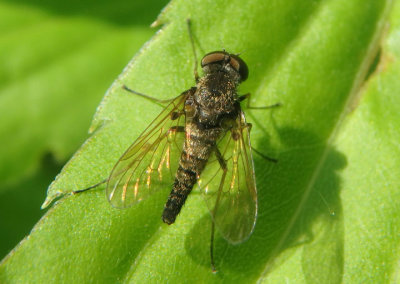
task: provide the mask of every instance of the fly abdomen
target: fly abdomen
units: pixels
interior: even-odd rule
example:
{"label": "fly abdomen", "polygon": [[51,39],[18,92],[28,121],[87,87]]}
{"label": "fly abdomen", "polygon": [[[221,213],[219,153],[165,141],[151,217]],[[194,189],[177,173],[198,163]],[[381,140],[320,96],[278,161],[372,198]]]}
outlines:
{"label": "fly abdomen", "polygon": [[174,223],[176,218],[185,202],[187,197],[190,193],[193,187],[196,182],[196,173],[189,170],[184,169],[180,166],[177,172],[177,176],[173,185],[173,188],[165,205],[164,211],[162,217],[163,221],[168,224]]}
{"label": "fly abdomen", "polygon": [[162,216],[163,221],[168,224],[174,223],[176,218],[185,202],[193,187],[197,181],[198,176],[200,175],[205,166],[207,162],[210,150],[210,145],[197,145],[197,148],[194,152],[198,152],[196,150],[200,150],[201,154],[197,155],[189,154],[185,150],[183,151],[180,159],[179,168],[178,168],[172,190],[166,203],[164,209]]}

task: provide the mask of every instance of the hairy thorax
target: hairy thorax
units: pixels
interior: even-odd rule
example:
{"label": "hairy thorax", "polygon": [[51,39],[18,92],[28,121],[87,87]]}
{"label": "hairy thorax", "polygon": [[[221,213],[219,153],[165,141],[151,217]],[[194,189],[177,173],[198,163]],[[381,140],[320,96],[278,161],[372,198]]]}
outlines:
{"label": "hairy thorax", "polygon": [[225,117],[236,114],[237,102],[237,94],[236,92],[237,82],[233,81],[231,76],[224,72],[217,72],[201,78],[197,86],[197,90],[194,96],[194,100],[196,105],[198,123],[206,128],[211,127],[217,127],[221,124],[221,120]]}

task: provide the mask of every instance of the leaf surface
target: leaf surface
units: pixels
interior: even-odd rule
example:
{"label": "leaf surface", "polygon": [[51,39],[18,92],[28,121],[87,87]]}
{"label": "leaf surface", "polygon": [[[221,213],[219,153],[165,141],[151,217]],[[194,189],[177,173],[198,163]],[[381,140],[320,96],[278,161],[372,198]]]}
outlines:
{"label": "leaf surface", "polygon": [[114,163],[153,118],[161,111],[160,107],[123,91],[120,85],[125,84],[138,91],[164,99],[174,97],[193,85],[193,56],[187,34],[186,19],[191,17],[194,36],[199,55],[224,48],[230,52],[239,52],[250,68],[250,77],[240,88],[241,93],[253,93],[251,104],[260,106],[280,102],[282,107],[271,112],[246,110],[247,120],[253,124],[251,136],[253,145],[256,149],[280,160],[276,165],[254,156],[260,209],[255,231],[248,241],[237,246],[231,246],[218,235],[216,242],[216,261],[219,274],[211,273],[209,257],[210,216],[198,192],[193,192],[174,225],[161,224],[160,216],[169,188],[129,209],[120,210],[110,207],[104,196],[104,187],[77,195],[68,195],[56,203],[35,227],[30,235],[0,265],[0,280],[12,282],[36,281],[121,282],[145,283],[154,282],[250,283],[259,281],[266,283],[383,283],[397,278],[399,220],[398,189],[398,130],[399,98],[395,95],[399,90],[399,3],[388,1],[252,1],[176,1],[171,2],[158,18],[161,30],[137,55],[111,87],[98,109],[91,129],[96,131],[68,163],[49,190],[48,201],[56,197],[91,185],[107,177]]}

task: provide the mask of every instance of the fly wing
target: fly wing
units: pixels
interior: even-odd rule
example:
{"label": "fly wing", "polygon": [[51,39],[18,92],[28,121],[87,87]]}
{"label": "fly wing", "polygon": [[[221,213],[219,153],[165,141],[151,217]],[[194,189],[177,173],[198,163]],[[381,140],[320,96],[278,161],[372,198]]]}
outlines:
{"label": "fly wing", "polygon": [[119,208],[127,208],[151,195],[167,184],[172,184],[185,137],[184,132],[185,119],[183,114],[184,104],[189,92],[185,92],[171,101],[126,151],[120,158],[114,167],[108,179],[106,191],[107,197],[112,206]]}
{"label": "fly wing", "polygon": [[257,214],[257,195],[253,161],[252,157],[249,131],[249,127],[246,123],[244,113],[241,111],[230,132],[229,130],[217,145],[218,150],[225,161],[225,172],[218,157],[218,153],[213,154],[208,163],[198,182],[213,219],[217,228],[226,240],[233,244],[237,244],[246,240],[251,234],[255,225]]}

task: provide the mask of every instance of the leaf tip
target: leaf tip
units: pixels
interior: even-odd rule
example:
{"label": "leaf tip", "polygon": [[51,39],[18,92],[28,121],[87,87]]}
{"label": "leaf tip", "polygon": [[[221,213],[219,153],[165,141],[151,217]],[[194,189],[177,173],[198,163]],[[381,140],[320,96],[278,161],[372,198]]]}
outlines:
{"label": "leaf tip", "polygon": [[160,26],[162,23],[158,17],[150,26],[152,28],[154,28]]}
{"label": "leaf tip", "polygon": [[59,192],[57,193],[48,195],[45,200],[41,206],[41,209],[44,209],[48,207],[53,201],[55,199],[61,195],[61,193]]}

